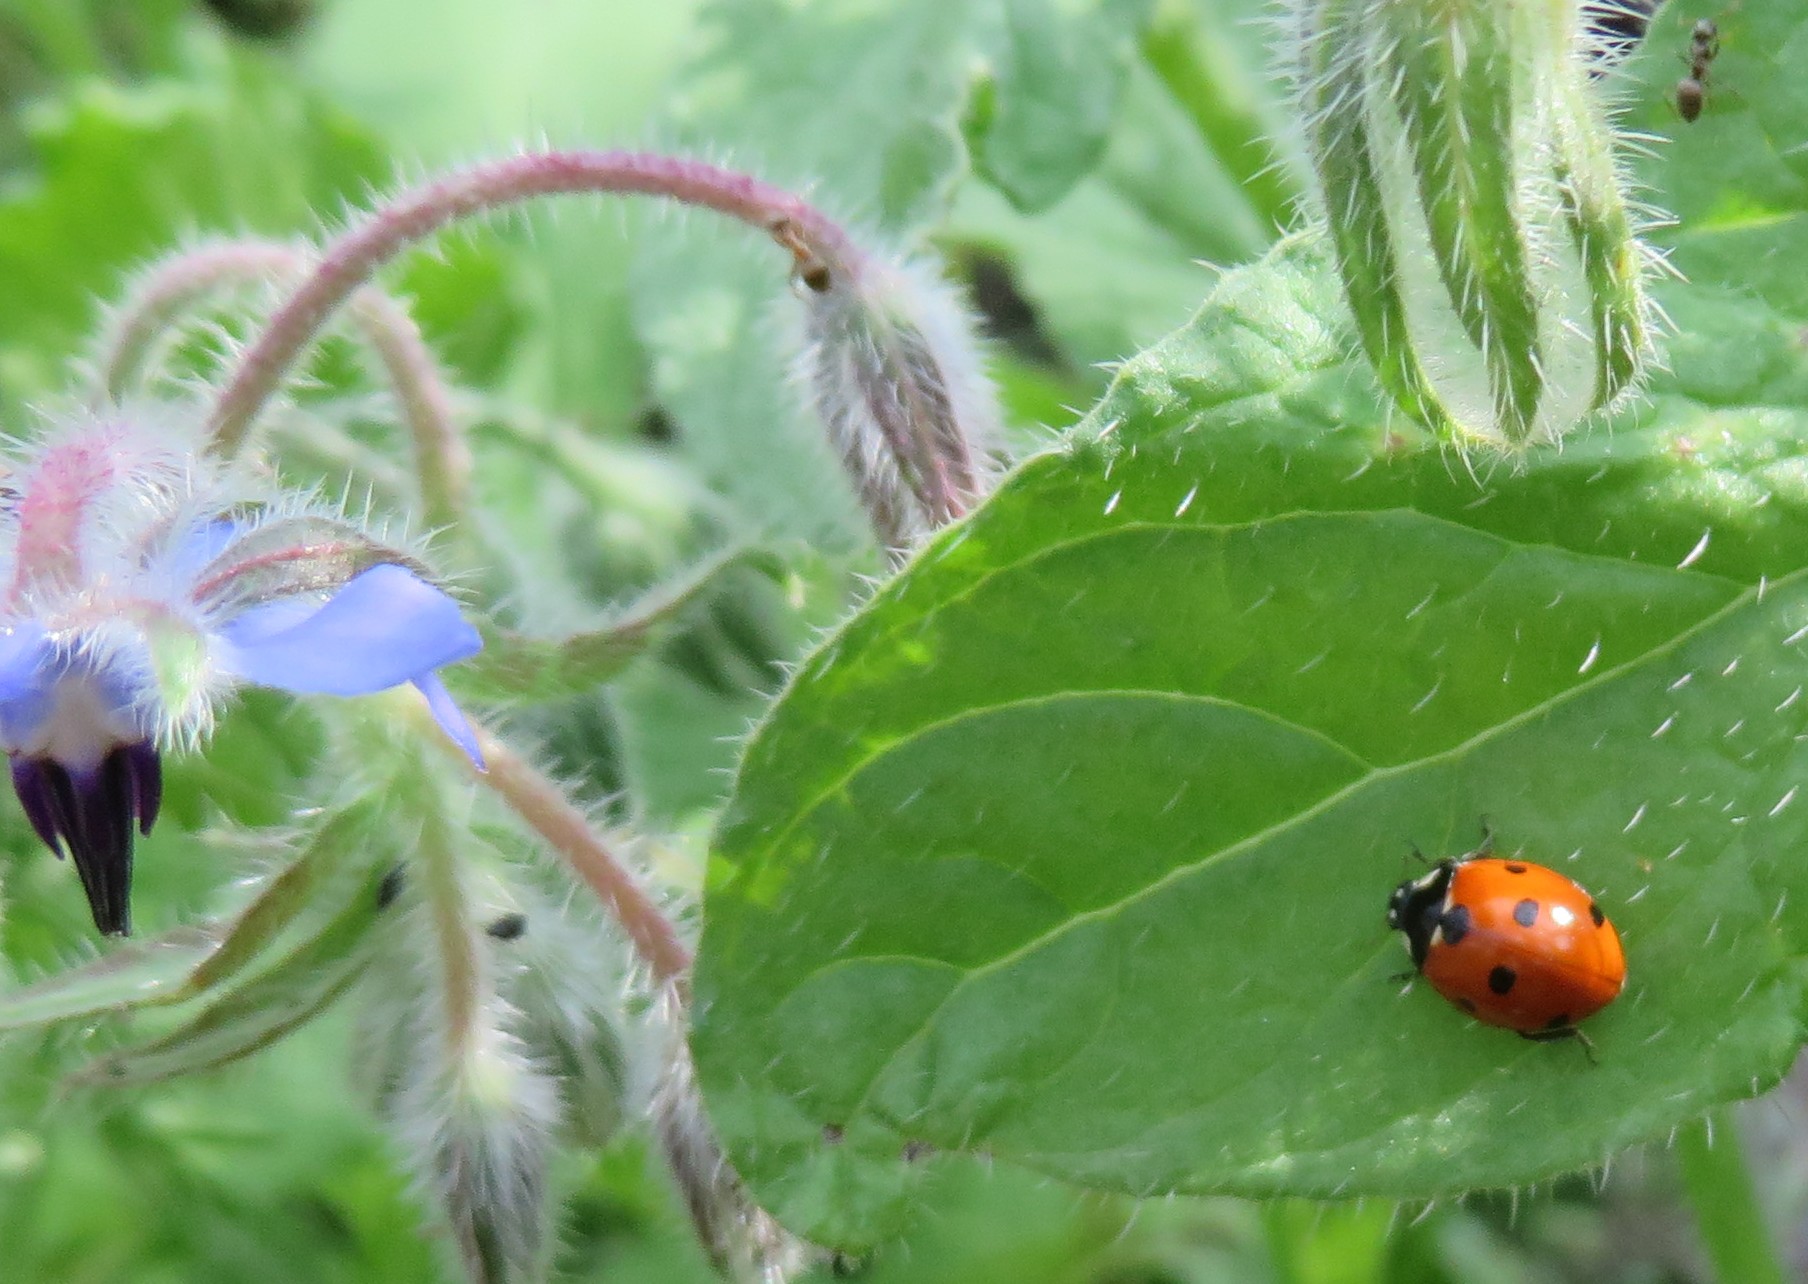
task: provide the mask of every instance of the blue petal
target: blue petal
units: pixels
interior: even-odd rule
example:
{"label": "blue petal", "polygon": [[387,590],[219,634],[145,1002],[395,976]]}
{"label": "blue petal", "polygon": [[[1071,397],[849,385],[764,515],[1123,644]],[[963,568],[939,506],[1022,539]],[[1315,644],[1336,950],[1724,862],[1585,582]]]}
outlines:
{"label": "blue petal", "polygon": [[473,729],[436,674],[428,674],[414,680],[414,685],[421,691],[436,722],[447,735],[468,757],[479,772],[488,770]]}
{"label": "blue petal", "polygon": [[289,598],[252,607],[221,626],[221,660],[227,671],[248,682],[303,694],[364,695],[429,676],[435,668],[476,654],[483,644],[475,628],[463,618],[454,599],[400,565],[381,564],[358,574],[322,605],[311,599]]}
{"label": "blue petal", "polygon": [[57,649],[40,623],[32,620],[23,620],[0,630],[0,739],[9,748],[16,746],[40,726],[51,711],[51,694],[63,667],[57,656]]}

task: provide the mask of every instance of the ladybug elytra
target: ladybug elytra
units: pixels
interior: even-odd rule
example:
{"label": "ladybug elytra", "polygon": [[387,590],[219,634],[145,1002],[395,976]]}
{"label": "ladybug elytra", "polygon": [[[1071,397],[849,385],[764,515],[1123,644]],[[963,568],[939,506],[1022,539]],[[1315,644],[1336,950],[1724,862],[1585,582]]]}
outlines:
{"label": "ladybug elytra", "polygon": [[1414,966],[1446,1000],[1484,1023],[1508,1029],[1534,1040],[1579,1039],[1588,1046],[1577,1025],[1612,1001],[1623,989],[1627,967],[1617,931],[1586,890],[1557,871],[1529,862],[1496,858],[1486,849],[1460,858],[1439,860],[1426,875],[1401,882],[1389,898],[1387,925],[1403,933]]}

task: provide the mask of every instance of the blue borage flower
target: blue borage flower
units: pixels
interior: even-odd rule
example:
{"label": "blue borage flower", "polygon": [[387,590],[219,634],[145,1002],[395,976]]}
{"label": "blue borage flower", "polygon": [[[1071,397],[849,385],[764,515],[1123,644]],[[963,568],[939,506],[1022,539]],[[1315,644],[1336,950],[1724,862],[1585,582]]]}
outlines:
{"label": "blue borage flower", "polygon": [[16,465],[0,495],[0,746],[9,756],[16,793],[33,828],[54,853],[73,856],[99,930],[111,936],[128,933],[134,830],[147,834],[160,808],[162,750],[197,746],[211,727],[219,703],[243,683],[303,694],[365,695],[410,682],[423,693],[439,726],[482,768],[476,737],[437,676],[437,669],[481,650],[480,635],[412,555],[382,543],[342,516],[317,511],[307,500],[265,494],[170,437],[120,415],[70,423]]}

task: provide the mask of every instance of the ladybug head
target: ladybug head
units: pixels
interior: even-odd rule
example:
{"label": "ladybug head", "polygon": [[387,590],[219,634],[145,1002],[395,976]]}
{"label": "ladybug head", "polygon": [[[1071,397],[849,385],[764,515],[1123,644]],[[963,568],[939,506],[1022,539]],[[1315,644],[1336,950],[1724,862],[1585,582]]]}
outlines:
{"label": "ladybug head", "polygon": [[1400,883],[1390,895],[1387,911],[1387,923],[1390,928],[1404,933],[1415,967],[1422,966],[1445,903],[1450,884],[1458,862],[1446,858],[1440,861],[1426,874]]}

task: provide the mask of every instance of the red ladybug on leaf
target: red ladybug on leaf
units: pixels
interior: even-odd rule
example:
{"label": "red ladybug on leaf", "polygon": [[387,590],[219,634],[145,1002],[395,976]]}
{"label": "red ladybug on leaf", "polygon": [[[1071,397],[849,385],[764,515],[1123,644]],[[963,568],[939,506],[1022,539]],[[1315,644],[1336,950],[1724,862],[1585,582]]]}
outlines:
{"label": "red ladybug on leaf", "polygon": [[1592,1054],[1592,1046],[1577,1026],[1616,998],[1626,982],[1625,959],[1617,931],[1586,889],[1556,871],[1530,862],[1496,858],[1486,846],[1473,854],[1437,862],[1426,875],[1401,882],[1388,900],[1387,925],[1403,933],[1414,966],[1446,1000],[1482,1022],[1511,1030],[1533,1040],[1579,1039]]}

